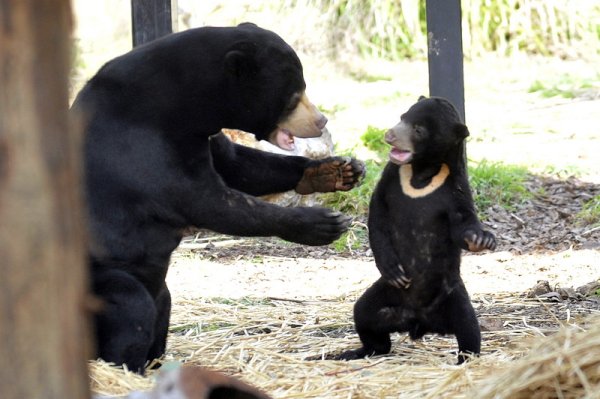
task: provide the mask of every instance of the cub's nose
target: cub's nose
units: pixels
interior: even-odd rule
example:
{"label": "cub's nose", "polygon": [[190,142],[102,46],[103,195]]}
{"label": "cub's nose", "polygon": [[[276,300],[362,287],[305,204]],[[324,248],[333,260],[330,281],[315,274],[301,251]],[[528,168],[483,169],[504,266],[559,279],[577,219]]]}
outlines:
{"label": "cub's nose", "polygon": [[384,138],[385,142],[389,144],[390,144],[394,141],[395,137],[395,133],[393,129],[390,129],[385,133]]}

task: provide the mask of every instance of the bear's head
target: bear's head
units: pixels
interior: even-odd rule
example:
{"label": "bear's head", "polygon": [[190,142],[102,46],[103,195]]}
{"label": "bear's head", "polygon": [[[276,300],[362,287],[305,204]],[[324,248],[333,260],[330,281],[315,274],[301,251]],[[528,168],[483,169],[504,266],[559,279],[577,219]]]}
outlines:
{"label": "bear's head", "polygon": [[455,152],[458,146],[462,146],[462,142],[469,134],[467,126],[463,124],[455,107],[446,99],[439,97],[426,98],[422,96],[417,103],[410,107],[408,111],[401,116],[401,121],[385,133],[385,141],[392,146],[389,156],[390,161],[396,164],[401,165],[423,160],[429,162],[445,161],[448,152]]}
{"label": "bear's head", "polygon": [[228,75],[229,92],[236,92],[236,98],[230,99],[232,106],[237,110],[235,126],[223,126],[237,128],[253,133],[258,140],[267,140],[277,145],[282,136],[307,138],[320,136],[327,122],[327,118],[310,102],[305,92],[306,87],[301,63],[295,52],[286,42],[273,32],[262,29],[251,23],[244,23],[237,27],[238,34],[237,39],[227,50],[224,58],[225,70]]}

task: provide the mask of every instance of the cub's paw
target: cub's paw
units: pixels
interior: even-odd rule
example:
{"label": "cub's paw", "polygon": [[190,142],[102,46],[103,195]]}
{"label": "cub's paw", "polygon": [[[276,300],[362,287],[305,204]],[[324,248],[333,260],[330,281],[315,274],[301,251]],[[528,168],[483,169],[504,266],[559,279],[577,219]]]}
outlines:
{"label": "cub's paw", "polygon": [[386,265],[379,268],[381,274],[384,280],[389,284],[396,288],[401,289],[407,289],[411,286],[412,278],[409,278],[405,270],[401,264],[398,263],[393,265]]}
{"label": "cub's paw", "polygon": [[464,234],[463,238],[466,244],[469,251],[474,252],[479,252],[487,249],[491,250],[495,250],[497,243],[494,235],[490,232],[483,230],[467,229]]}
{"label": "cub's paw", "polygon": [[358,349],[345,351],[340,354],[329,357],[332,360],[342,360],[347,361],[360,359],[364,358],[370,354],[366,352],[364,348],[360,348]]}
{"label": "cub's paw", "polygon": [[294,213],[285,225],[285,229],[279,236],[286,240],[306,245],[316,246],[329,244],[340,237],[349,227],[351,219],[339,212],[330,210],[325,208],[311,207],[299,207],[293,209]]}
{"label": "cub's paw", "polygon": [[365,164],[361,161],[347,157],[333,157],[311,162],[304,172],[303,176],[294,190],[300,194],[310,194],[316,192],[348,191],[359,184],[364,176],[365,172]]}

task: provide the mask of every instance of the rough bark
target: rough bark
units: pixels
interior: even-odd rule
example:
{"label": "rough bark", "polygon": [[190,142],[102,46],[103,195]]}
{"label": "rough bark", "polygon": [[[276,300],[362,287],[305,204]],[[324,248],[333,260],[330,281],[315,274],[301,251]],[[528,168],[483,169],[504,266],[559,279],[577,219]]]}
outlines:
{"label": "rough bark", "polygon": [[87,291],[82,215],[81,170],[81,130],[72,128],[68,118],[68,73],[70,57],[71,10],[69,0],[0,0],[0,396],[4,399],[41,398],[46,399],[89,398],[86,356],[89,346],[88,315],[84,305]]}

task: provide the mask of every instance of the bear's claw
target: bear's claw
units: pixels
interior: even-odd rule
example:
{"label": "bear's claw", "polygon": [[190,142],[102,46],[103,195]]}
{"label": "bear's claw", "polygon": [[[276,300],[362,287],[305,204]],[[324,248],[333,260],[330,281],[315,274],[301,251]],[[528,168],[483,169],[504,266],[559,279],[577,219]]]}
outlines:
{"label": "bear's claw", "polygon": [[496,247],[497,243],[494,235],[490,232],[483,230],[477,231],[469,229],[465,232],[464,236],[464,240],[467,245],[469,251],[474,252],[479,252],[488,249],[493,251]]}

